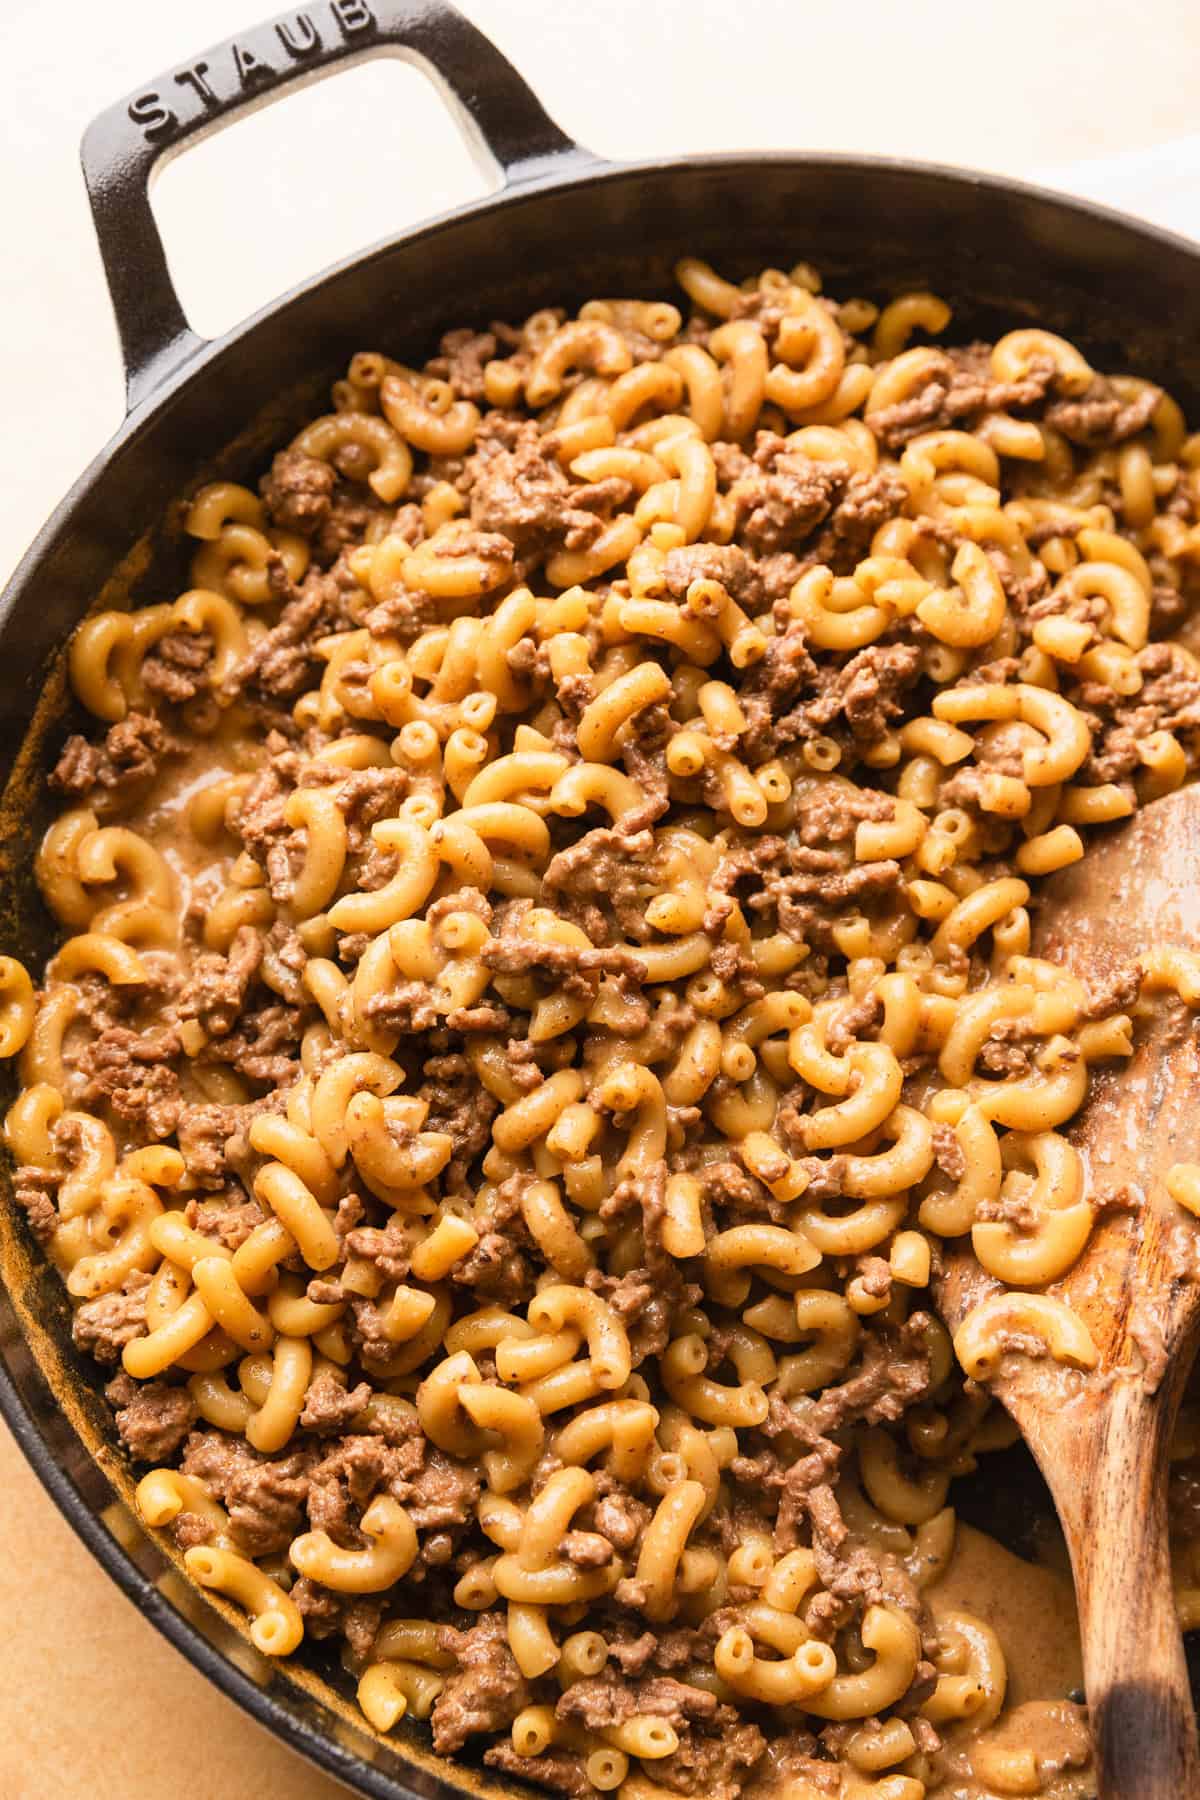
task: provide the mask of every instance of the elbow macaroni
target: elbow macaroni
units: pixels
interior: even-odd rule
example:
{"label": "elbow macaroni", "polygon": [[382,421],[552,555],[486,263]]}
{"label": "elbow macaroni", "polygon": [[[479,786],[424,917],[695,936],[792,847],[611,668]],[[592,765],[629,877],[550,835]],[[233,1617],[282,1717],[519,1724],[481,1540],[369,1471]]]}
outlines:
{"label": "elbow macaroni", "polygon": [[[178,599],[86,619],[67,656],[74,694],[108,732],[104,749],[76,748],[34,874],[62,935],[44,966],[0,956],[0,1056],[17,1058],[22,1090],[4,1125],[31,1219],[78,1308],[78,1333],[228,1446],[228,1468],[192,1444],[139,1481],[140,1516],[185,1544],[188,1573],[241,1608],[265,1654],[291,1655],[312,1612],[371,1623],[354,1666],[361,1712],[376,1731],[445,1714],[480,1629],[530,1686],[500,1766],[649,1800],[677,1791],[698,1724],[639,1706],[600,1726],[577,1723],[570,1690],[613,1669],[641,1631],[695,1633],[675,1685],[834,1743],[848,1794],[935,1795],[928,1732],[990,1725],[1004,1698],[1003,1656],[979,1622],[958,1614],[916,1717],[926,1583],[952,1556],[951,1476],[995,1440],[976,1390],[1016,1350],[1089,1370],[1097,1354],[1083,1320],[1050,1288],[1085,1254],[1095,1213],[1086,1173],[1065,1132],[1098,1063],[1130,1054],[1136,1009],[1096,1010],[1082,983],[1028,954],[1036,883],[1087,853],[1091,830],[1180,785],[1200,762],[1200,732],[1154,697],[1159,674],[1200,697],[1200,665],[1182,644],[1151,641],[1197,560],[1200,456],[1171,403],[1136,381],[1095,390],[1132,428],[1109,448],[1073,436],[1071,406],[1103,381],[1065,339],[1022,326],[980,356],[941,347],[951,310],[935,292],[834,304],[806,264],[736,285],[692,258],[676,271],[698,323],[669,303],[612,298],[534,314],[516,333],[456,334],[423,370],[362,352],[256,493],[228,480],[202,486],[185,509],[194,583]],[[779,1496],[815,1417],[841,1468],[836,1500],[856,1551],[910,1558],[917,1609],[830,1596],[821,1523]],[[925,1298],[941,1238],[967,1238],[996,1287],[950,1340]],[[1170,942],[1146,949],[1142,987],[1200,1005],[1198,956]],[[898,1357],[922,1402],[867,1426],[854,1396]],[[264,1555],[247,1498],[263,1480],[293,1522]],[[1200,1215],[1200,1170],[1178,1164],[1162,1199]],[[1154,713],[1127,756],[1114,706]]]}

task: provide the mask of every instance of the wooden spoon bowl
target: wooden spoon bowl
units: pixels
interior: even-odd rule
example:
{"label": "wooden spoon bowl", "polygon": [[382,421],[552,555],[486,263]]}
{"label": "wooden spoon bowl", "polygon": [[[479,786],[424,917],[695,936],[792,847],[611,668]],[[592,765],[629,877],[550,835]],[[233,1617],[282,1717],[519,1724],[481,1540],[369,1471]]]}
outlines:
{"label": "wooden spoon bowl", "polygon": [[[1021,1428],[1053,1494],[1070,1551],[1079,1605],[1085,1677],[1103,1800],[1179,1800],[1200,1795],[1196,1724],[1171,1580],[1166,1501],[1168,1454],[1174,1419],[1200,1335],[1200,1225],[1169,1197],[1162,1181],[1171,1164],[1200,1159],[1200,1038],[1176,1006],[1156,1005],[1139,1019],[1133,1058],[1096,1073],[1088,1102],[1066,1133],[1084,1157],[1099,1214],[1083,1256],[1048,1292],[1066,1301],[1088,1326],[1100,1360],[1087,1372],[1016,1352],[1005,1357],[992,1387]],[[1042,890],[1036,951],[1088,979],[1161,945],[1200,950],[1200,787],[1193,786],[1145,807],[1084,860],[1049,879]],[[978,1265],[967,1238],[948,1250],[935,1287],[942,1316],[952,1333],[999,1284]]]}

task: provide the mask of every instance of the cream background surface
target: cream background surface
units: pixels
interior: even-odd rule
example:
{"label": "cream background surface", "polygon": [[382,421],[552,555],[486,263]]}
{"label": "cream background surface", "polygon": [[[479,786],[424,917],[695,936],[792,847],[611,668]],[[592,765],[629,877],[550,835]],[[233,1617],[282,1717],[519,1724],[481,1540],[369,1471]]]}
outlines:
{"label": "cream background surface", "polygon": [[[812,147],[894,153],[1049,179],[1200,236],[1200,140],[1194,132],[1200,79],[1200,21],[1191,0],[1144,0],[1134,15],[1123,0],[1009,0],[1007,7],[936,0],[861,0],[851,9],[774,0],[464,0],[464,9],[514,60],[566,131],[613,158],[708,149]],[[252,21],[272,0],[211,0],[187,8],[154,0],[6,0],[0,14],[0,380],[5,412],[0,578],[10,570],[48,511],[120,421],[122,388],[115,340],[77,164],[77,141],[87,119],[117,96]],[[208,1685],[138,1616],[62,1523],[0,1425],[0,1800],[142,1800],[167,1791],[183,1800],[334,1800],[343,1790],[275,1744]],[[154,196],[185,305],[197,330],[215,333],[322,264],[480,191],[485,185],[421,76],[394,63],[377,63],[334,78],[228,130],[167,168]]]}

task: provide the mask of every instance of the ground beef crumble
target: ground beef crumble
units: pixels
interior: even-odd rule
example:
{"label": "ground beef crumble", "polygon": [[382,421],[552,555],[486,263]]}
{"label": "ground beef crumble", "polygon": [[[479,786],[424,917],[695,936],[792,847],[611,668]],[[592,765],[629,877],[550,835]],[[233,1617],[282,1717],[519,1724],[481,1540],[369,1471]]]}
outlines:
{"label": "ground beef crumble", "polygon": [[115,1409],[118,1434],[133,1458],[140,1462],[159,1464],[173,1456],[190,1432],[197,1416],[195,1403],[186,1389],[157,1381],[138,1383],[123,1373],[106,1388],[106,1396]]}
{"label": "ground beef crumble", "polygon": [[84,1302],[74,1313],[72,1324],[73,1338],[77,1348],[93,1356],[101,1363],[110,1364],[119,1362],[123,1346],[146,1333],[146,1296],[150,1283],[150,1275],[135,1270],[126,1277],[121,1289]]}
{"label": "ground beef crumble", "polygon": [[51,787],[86,803],[103,807],[128,805],[151,784],[166,757],[181,753],[183,746],[153,714],[134,712],[109,727],[102,744],[97,747],[82,736],[70,736],[49,779]]}
{"label": "ground beef crumble", "polygon": [[329,464],[297,451],[285,450],[277,455],[262,486],[264,504],[273,523],[279,528],[311,537],[323,527],[329,518],[336,476]]}
{"label": "ground beef crumble", "polygon": [[457,1667],[436,1700],[431,1717],[434,1747],[441,1754],[451,1754],[463,1748],[469,1736],[478,1733],[494,1733],[506,1729],[531,1699],[531,1692],[508,1647],[506,1618],[503,1612],[484,1613],[472,1627],[464,1632],[445,1625],[438,1631],[438,1646],[454,1656]]}

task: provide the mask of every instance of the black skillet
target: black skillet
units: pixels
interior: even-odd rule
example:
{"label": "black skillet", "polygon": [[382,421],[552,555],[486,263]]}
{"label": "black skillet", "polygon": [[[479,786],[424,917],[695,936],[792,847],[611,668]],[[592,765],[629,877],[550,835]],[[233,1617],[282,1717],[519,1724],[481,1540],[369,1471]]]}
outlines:
{"label": "black skillet", "polygon": [[[5,948],[37,962],[51,935],[30,876],[30,849],[47,816],[44,777],[69,717],[59,654],[70,628],[99,595],[161,598],[185,585],[177,496],[216,474],[252,480],[273,448],[326,403],[322,394],[356,348],[375,347],[411,358],[426,354],[442,329],[602,294],[670,294],[672,262],[684,252],[708,257],[730,275],[805,258],[821,267],[831,290],[882,297],[915,284],[935,286],[955,307],[955,336],[986,335],[1024,318],[1070,335],[1099,363],[1164,381],[1195,418],[1200,397],[1200,247],[1135,221],[1011,181],[889,159],[806,153],[705,156],[637,164],[608,164],[569,140],[500,52],[444,0],[315,0],[170,69],[100,115],[83,138],[83,167],[125,357],[129,411],[125,423],[44,526],[0,600],[0,764],[8,781],[0,807],[0,917]],[[190,331],[172,283],[147,196],[151,172],[177,149],[294,86],[379,53],[413,62],[430,76],[500,185],[491,195],[336,265],[213,342]],[[349,1684],[334,1665],[296,1675],[268,1667],[208,1604],[195,1600],[127,1513],[130,1477],[92,1366],[72,1350],[66,1299],[10,1206],[0,1204],[0,1410],[62,1513],[136,1605],[199,1668],[264,1725],[360,1793],[387,1800],[481,1789],[479,1773],[432,1757],[417,1726],[383,1744],[357,1720]],[[1006,1482],[979,1481],[966,1516],[993,1523],[997,1490],[1012,1514],[1008,1542],[1047,1504],[1027,1458],[1019,1458]]]}

